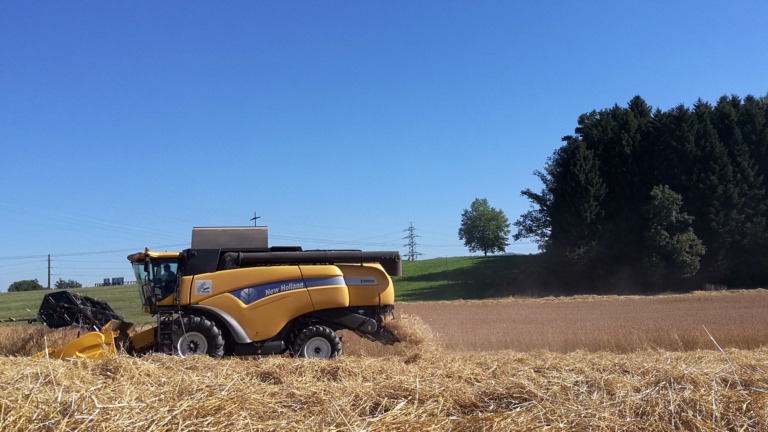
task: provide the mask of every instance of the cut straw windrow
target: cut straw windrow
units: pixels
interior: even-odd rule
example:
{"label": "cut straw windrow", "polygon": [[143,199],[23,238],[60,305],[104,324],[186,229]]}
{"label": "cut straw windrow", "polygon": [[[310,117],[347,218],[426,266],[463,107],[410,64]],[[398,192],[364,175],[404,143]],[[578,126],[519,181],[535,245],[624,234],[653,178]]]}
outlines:
{"label": "cut straw windrow", "polygon": [[[444,349],[420,320],[408,316],[391,325],[405,342],[376,353],[376,357],[346,354],[329,361],[302,360],[285,357],[227,358],[151,356],[136,358],[123,355],[98,361],[61,361],[10,356],[0,357],[0,428],[4,431],[144,430],[169,431],[225,430],[229,431],[310,430],[344,431],[443,430],[493,431],[522,430],[701,430],[768,431],[768,347],[755,350],[726,349],[679,352],[643,350],[627,354],[577,352],[562,354],[540,351],[534,353],[498,352],[458,353]],[[734,380],[733,371],[738,371],[741,387]],[[344,342],[356,343],[350,334]]]}

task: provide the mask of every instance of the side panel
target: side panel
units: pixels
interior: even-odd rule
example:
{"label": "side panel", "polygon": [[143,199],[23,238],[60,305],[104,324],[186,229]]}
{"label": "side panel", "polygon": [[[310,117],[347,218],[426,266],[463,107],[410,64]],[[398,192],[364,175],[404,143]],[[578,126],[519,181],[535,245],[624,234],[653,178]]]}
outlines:
{"label": "side panel", "polygon": [[225,294],[206,299],[200,305],[213,307],[223,311],[230,315],[242,326],[249,338],[256,342],[268,339],[274,336],[291,320],[300,315],[313,311],[312,304],[306,289],[298,289],[267,297],[250,304],[244,304],[233,295]]}
{"label": "side panel", "polygon": [[[184,306],[189,304],[190,287],[193,277],[188,276],[186,277],[182,277],[179,283],[179,291],[180,305]],[[173,306],[173,294],[172,294],[157,303],[158,306]]]}
{"label": "side panel", "polygon": [[157,301],[157,305],[162,306],[172,306],[173,304],[173,294],[169,295],[169,296],[158,302]]}
{"label": "side panel", "polygon": [[343,274],[337,266],[327,265],[311,265],[307,266],[299,266],[315,310],[344,307],[349,307],[349,291],[344,281]]}
{"label": "side panel", "polygon": [[276,266],[229,270],[195,276],[192,284],[191,303],[213,307],[230,315],[241,325],[250,339],[259,341],[271,338],[289,321],[295,317],[313,311],[312,303],[300,272],[298,266]]}
{"label": "side panel", "polygon": [[190,289],[190,305],[198,304],[209,298],[236,290],[274,282],[288,283],[302,283],[302,277],[297,266],[276,266],[274,267],[260,267],[230,270],[204,274],[194,276]]}
{"label": "side panel", "polygon": [[193,278],[192,276],[185,276],[180,279],[180,287],[179,291],[180,305],[184,306],[190,304],[190,299],[191,289]]}
{"label": "side panel", "polygon": [[343,274],[349,290],[350,306],[365,306],[388,305],[394,304],[394,290],[391,279],[379,264],[366,264],[362,266],[358,265],[339,265],[338,267]]}
{"label": "side panel", "polygon": [[388,286],[380,295],[380,304],[383,306],[390,305],[394,305],[395,301],[395,293],[393,283],[390,277]]}

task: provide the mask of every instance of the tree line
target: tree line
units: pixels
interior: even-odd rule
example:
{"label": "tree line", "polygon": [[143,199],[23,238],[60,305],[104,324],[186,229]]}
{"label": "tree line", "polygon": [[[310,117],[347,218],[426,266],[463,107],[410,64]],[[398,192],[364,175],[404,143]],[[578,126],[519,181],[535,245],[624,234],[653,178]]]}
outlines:
{"label": "tree line", "polygon": [[[41,290],[46,290],[46,287],[39,283],[38,279],[32,279],[30,280],[22,280],[14,282],[9,285],[8,292],[17,292]],[[59,278],[54,284],[54,289],[66,289],[81,288],[82,284],[72,279],[66,280]]]}
{"label": "tree line", "polygon": [[614,292],[701,289],[705,283],[747,288],[768,284],[768,98],[723,96],[713,105],[699,99],[690,107],[680,105],[665,111],[654,109],[637,95],[624,107],[617,106],[580,115],[574,134],[561,138],[564,144],[549,157],[543,169],[534,173],[544,185],[538,193],[526,188],[521,194],[531,201],[531,209],[516,221],[514,239],[529,238],[538,243],[541,251],[542,283],[562,287],[565,292]]}

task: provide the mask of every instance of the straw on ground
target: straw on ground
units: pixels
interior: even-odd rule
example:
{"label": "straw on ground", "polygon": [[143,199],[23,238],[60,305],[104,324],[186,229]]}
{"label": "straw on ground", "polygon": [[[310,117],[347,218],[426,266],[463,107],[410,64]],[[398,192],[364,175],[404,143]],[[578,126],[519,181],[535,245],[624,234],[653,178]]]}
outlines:
{"label": "straw on ground", "polygon": [[0,430],[147,430],[170,431],[215,430],[343,430],[347,431],[432,430],[684,430],[768,430],[768,350],[725,350],[741,382],[737,382],[726,358],[717,350],[685,352],[641,351],[628,354],[574,352],[569,354],[503,352],[460,354],[445,350],[417,318],[407,317],[393,326],[407,342],[389,348],[389,356],[345,355],[330,361],[301,360],[287,357],[248,358],[215,360],[205,357],[180,358],[155,355],[143,358],[120,356],[103,361],[66,362],[18,357],[0,357]]}

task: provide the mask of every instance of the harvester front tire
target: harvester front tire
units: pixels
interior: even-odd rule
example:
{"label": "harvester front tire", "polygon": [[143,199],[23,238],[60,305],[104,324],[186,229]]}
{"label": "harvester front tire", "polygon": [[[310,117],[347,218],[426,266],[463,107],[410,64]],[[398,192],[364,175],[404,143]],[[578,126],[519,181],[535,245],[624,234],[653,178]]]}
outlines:
{"label": "harvester front tire", "polygon": [[324,326],[316,325],[304,329],[296,338],[293,345],[293,353],[298,357],[307,358],[330,359],[342,353],[341,341],[332,329]]}
{"label": "harvester front tire", "polygon": [[199,316],[187,315],[178,320],[174,328],[174,352],[180,356],[195,355],[207,355],[214,358],[221,358],[224,354],[224,339],[221,331],[214,322]]}

